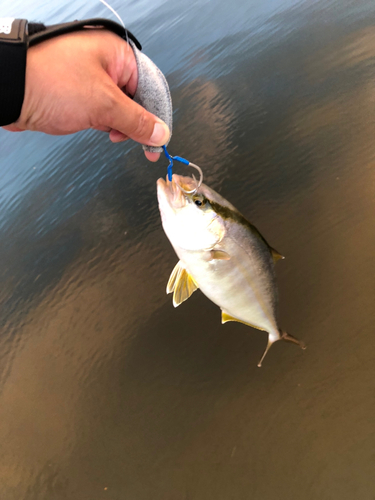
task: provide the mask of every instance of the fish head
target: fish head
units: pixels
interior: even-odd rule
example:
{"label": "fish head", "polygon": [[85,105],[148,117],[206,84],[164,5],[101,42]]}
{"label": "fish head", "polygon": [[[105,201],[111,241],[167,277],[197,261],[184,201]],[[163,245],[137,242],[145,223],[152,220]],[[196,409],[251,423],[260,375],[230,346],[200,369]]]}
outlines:
{"label": "fish head", "polygon": [[[173,246],[185,250],[197,251],[200,250],[204,251],[210,249],[217,243],[221,241],[225,233],[225,226],[223,221],[213,209],[208,196],[209,188],[203,184],[196,190],[196,180],[189,177],[185,177],[174,174],[171,181],[162,179],[157,180],[157,191],[159,206],[163,227],[166,234]],[[196,191],[192,193],[187,193],[181,190],[179,185],[186,191]]]}

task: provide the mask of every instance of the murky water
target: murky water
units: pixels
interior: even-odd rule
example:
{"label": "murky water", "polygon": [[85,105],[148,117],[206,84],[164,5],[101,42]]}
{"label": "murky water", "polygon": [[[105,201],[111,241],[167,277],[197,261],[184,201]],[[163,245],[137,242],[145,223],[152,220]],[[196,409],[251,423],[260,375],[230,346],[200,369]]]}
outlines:
{"label": "murky water", "polygon": [[[261,370],[256,365],[267,341],[265,334],[235,323],[221,325],[219,309],[198,292],[175,311],[164,287],[177,259],[161,227],[156,199],[155,180],[166,173],[166,162],[147,164],[139,145],[111,145],[105,133],[89,132],[61,138],[32,133],[14,134],[0,131],[0,275],[1,279],[0,384],[0,489],[3,500],[186,500],[375,499],[375,388],[374,365],[375,282],[374,261],[375,235],[375,3],[361,0],[311,1],[116,1],[112,3],[166,75],[172,89],[176,122],[170,152],[190,159],[204,168],[207,183],[234,203],[288,259],[277,265],[282,328],[307,341],[306,352],[280,342],[270,351]],[[36,3],[29,1],[11,5],[2,1],[0,13],[52,22],[110,14],[98,2]]]}

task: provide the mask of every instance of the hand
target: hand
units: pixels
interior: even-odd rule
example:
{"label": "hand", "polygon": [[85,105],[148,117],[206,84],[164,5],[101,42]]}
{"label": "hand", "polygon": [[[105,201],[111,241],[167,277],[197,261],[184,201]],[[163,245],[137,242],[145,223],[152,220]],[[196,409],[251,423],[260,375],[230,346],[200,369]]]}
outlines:
{"label": "hand", "polygon": [[[137,88],[137,67],[133,51],[127,43],[112,32],[100,29],[81,31],[57,37],[41,43],[29,49],[27,55],[25,94],[21,114],[17,122],[3,128],[12,131],[34,130],[54,135],[64,135],[91,128],[107,132],[112,142],[120,142],[130,138],[140,143],[155,146],[160,146],[166,143],[170,134],[166,124],[131,99]],[[156,153],[145,152],[147,159],[156,162],[160,155]]]}

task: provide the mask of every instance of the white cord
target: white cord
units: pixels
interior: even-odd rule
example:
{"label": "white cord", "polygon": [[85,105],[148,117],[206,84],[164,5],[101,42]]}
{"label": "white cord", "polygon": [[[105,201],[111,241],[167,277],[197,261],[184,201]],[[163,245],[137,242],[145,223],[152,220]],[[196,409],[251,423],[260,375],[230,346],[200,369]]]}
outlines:
{"label": "white cord", "polygon": [[100,0],[101,2],[102,3],[116,16],[123,26],[125,30],[126,39],[127,45],[127,49],[125,50],[129,50],[129,44],[128,33],[126,29],[125,25],[122,19],[119,14],[115,11],[115,9],[110,6],[105,0]]}
{"label": "white cord", "polygon": [[122,19],[118,13],[104,0],[100,0],[108,9],[112,11],[112,12],[119,20],[126,30],[125,25]]}

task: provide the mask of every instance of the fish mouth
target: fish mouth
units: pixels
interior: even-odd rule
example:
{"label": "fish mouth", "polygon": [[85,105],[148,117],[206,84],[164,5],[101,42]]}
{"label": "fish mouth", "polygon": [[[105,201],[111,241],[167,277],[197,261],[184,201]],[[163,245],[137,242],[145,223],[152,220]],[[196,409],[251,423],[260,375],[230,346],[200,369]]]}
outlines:
{"label": "fish mouth", "polygon": [[161,208],[166,203],[174,209],[182,208],[186,205],[188,196],[180,188],[180,187],[187,191],[193,191],[196,187],[196,183],[195,179],[174,174],[172,175],[172,181],[168,181],[168,175],[165,180],[161,178],[157,180],[157,191],[159,204]]}

